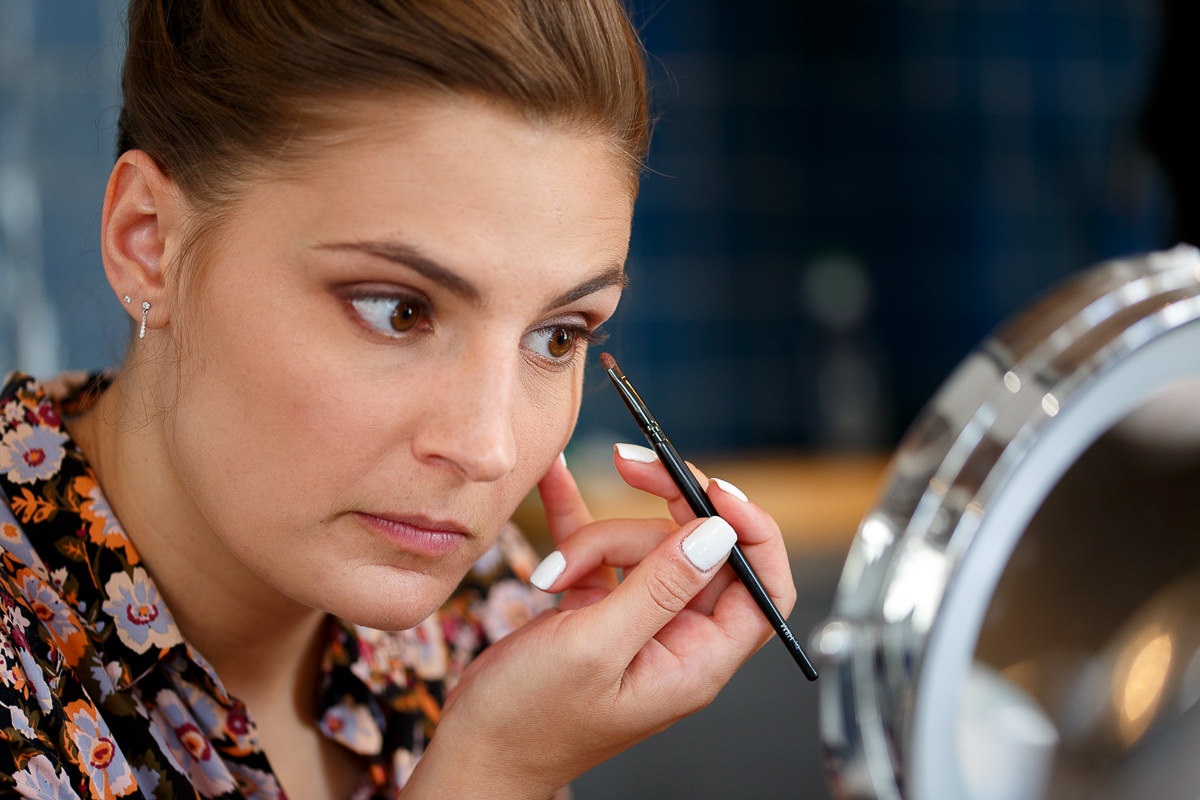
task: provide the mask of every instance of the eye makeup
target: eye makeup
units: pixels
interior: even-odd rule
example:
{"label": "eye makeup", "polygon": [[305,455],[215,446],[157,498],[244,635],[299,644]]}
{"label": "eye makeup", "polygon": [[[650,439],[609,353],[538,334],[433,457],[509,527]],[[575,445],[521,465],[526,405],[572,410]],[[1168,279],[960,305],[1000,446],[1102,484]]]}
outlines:
{"label": "eye makeup", "polygon": [[[627,378],[609,353],[600,353],[600,362],[657,456],[697,517],[718,516],[717,511],[697,480],[678,453]],[[817,680],[818,673],[771,599],[739,547],[735,543],[727,561],[746,587],[808,680]]]}

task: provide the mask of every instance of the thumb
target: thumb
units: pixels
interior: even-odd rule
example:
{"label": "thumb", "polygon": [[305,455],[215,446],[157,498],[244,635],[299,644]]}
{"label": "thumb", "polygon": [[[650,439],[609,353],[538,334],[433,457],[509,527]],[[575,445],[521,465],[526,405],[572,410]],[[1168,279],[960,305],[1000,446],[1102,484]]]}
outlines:
{"label": "thumb", "polygon": [[551,536],[557,546],[578,529],[592,522],[592,517],[583,499],[577,484],[566,464],[565,458],[561,454],[538,484],[539,491]]}
{"label": "thumb", "polygon": [[609,640],[616,650],[627,650],[626,654],[630,658],[681,611],[708,584],[737,541],[737,534],[725,520],[719,517],[709,517],[683,527],[676,535],[665,541],[637,565],[606,599],[592,606],[593,613],[603,613],[612,626]]}

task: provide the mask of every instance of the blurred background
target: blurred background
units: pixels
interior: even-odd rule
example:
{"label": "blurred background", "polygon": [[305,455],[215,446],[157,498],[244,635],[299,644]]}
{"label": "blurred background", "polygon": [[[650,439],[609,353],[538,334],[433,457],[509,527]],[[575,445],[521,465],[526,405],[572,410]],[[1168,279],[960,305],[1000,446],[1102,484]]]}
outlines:
{"label": "blurred background", "polygon": [[[1158,60],[1160,4],[1144,0],[782,0],[637,0],[631,4],[651,55],[658,126],[637,212],[629,267],[633,282],[613,323],[609,347],[686,452],[743,450],[877,450],[891,445],[951,368],[993,326],[1050,284],[1102,258],[1171,244],[1164,182],[1139,130]],[[0,20],[0,370],[17,367],[43,375],[64,368],[96,369],[119,361],[128,331],[97,262],[98,217],[105,179],[113,159],[123,3],[119,0],[3,0]],[[622,406],[606,395],[594,369],[579,438],[629,430]]]}
{"label": "blurred background", "polygon": [[[632,279],[606,344],[684,453],[737,483],[779,518],[792,546],[801,598],[791,622],[802,638],[827,612],[845,548],[879,481],[887,453],[949,372],[986,333],[1053,283],[1104,258],[1163,247],[1188,236],[1179,142],[1196,141],[1179,114],[1190,82],[1159,70],[1166,42],[1185,42],[1193,9],[1142,0],[636,0],[630,4],[651,56],[657,129],[637,209],[629,268]],[[98,214],[114,146],[122,33],[122,0],[3,0],[0,4],[0,373],[16,367],[40,375],[116,364],[128,339],[126,319],[104,280],[98,257]],[[576,797],[823,797],[816,732],[816,695],[773,642],[706,712],[580,779]],[[592,366],[577,438],[567,456],[583,473],[606,458],[611,441],[638,439],[626,411]],[[599,472],[584,485],[602,514],[636,504]]]}

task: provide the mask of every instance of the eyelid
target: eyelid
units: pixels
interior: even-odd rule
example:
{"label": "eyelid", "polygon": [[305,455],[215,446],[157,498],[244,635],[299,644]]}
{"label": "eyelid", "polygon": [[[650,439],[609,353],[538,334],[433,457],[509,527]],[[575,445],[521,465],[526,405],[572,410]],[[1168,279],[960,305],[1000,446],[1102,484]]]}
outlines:
{"label": "eyelid", "polygon": [[[552,322],[532,329],[522,339],[522,347],[530,353],[530,357],[543,369],[552,372],[563,372],[575,368],[580,362],[588,347],[602,342],[608,338],[608,333],[598,330],[599,326],[591,326],[565,322]],[[557,329],[567,329],[573,334],[573,341],[570,353],[564,357],[558,358],[544,354],[533,348],[525,348],[526,337],[536,333],[552,332]]]}

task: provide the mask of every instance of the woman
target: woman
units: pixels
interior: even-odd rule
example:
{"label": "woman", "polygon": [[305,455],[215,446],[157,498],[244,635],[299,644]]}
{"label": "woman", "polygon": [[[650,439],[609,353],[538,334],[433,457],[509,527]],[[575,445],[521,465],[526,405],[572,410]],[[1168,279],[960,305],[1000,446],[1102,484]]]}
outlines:
{"label": "woman", "polygon": [[[0,653],[0,787],[30,796],[379,797],[547,797],[593,765],[704,705],[771,632],[747,593],[721,565],[736,537],[784,614],[795,599],[778,526],[728,483],[709,489],[722,518],[696,521],[648,449],[621,445],[614,461],[629,485],[665,498],[677,521],[592,521],[561,456],[577,416],[587,343],[617,306],[647,125],[639,46],[616,0],[386,2],[133,0],[117,161],[103,203],[101,249],[106,276],[136,330],[125,364],[116,374],[45,385],[14,375],[0,397],[0,514],[2,627]],[[505,521],[536,484],[558,549],[531,576],[559,605],[511,577],[530,578],[524,550]],[[638,566],[618,585],[613,568]]]}

